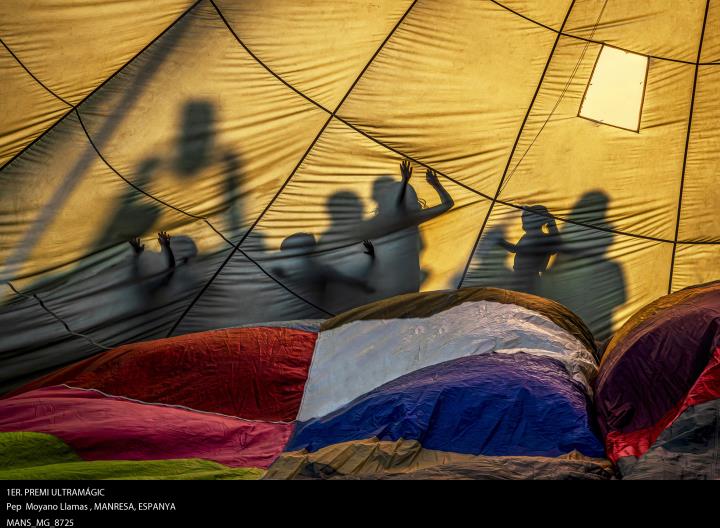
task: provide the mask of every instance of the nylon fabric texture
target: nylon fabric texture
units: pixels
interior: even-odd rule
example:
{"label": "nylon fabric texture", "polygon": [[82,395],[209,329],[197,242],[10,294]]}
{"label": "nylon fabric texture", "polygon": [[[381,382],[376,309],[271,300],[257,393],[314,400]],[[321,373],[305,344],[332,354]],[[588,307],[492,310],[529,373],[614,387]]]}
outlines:
{"label": "nylon fabric texture", "polygon": [[[315,0],[228,0],[92,1],[8,0],[0,6],[0,276],[0,388],[5,392],[54,369],[127,343],[270,321],[326,318],[394,295],[477,286],[506,288],[558,300],[583,319],[599,341],[608,338],[638,309],[661,296],[720,277],[720,194],[715,183],[720,147],[717,84],[720,80],[719,0],[598,1],[594,0],[390,0],[382,2]],[[613,124],[613,103],[583,118],[581,108],[591,85],[613,86],[612,78],[599,81],[598,57],[611,47],[613,54],[636,54],[642,95],[630,109],[637,131]]]}

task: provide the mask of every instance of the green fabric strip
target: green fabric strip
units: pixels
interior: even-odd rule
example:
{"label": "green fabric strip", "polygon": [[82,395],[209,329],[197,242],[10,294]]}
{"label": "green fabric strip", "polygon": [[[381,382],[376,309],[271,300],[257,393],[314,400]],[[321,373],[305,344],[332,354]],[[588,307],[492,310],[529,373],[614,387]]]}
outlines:
{"label": "green fabric strip", "polygon": [[75,480],[127,479],[138,480],[150,479],[167,480],[254,480],[262,478],[266,471],[256,468],[231,468],[215,462],[199,459],[180,459],[141,461],[119,460],[83,461],[63,441],[52,435],[28,432],[0,433],[0,479],[9,480],[44,480],[48,479]]}

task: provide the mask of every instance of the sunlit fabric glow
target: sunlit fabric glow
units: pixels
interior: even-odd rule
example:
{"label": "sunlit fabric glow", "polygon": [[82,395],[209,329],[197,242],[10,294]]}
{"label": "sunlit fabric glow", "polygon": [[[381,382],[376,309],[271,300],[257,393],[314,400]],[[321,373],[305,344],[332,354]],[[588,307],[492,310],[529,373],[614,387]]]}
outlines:
{"label": "sunlit fabric glow", "polygon": [[[579,315],[602,341],[642,306],[683,287],[720,278],[720,188],[716,185],[720,146],[720,24],[720,2],[705,0],[636,2],[629,0],[385,0],[381,2],[318,0],[173,0],[95,1],[7,0],[0,5],[0,385],[2,392],[51,370],[126,343],[269,321],[319,319],[399,294],[490,285],[556,299]],[[403,188],[400,164],[407,159],[412,176]]]}

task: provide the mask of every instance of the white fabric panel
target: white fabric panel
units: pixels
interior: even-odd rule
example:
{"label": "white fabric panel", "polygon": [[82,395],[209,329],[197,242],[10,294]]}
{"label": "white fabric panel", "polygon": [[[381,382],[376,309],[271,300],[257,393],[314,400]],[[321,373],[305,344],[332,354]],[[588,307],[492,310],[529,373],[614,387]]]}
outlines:
{"label": "white fabric panel", "polygon": [[419,369],[453,359],[492,352],[509,353],[521,352],[550,356],[562,361],[576,380],[588,386],[596,371],[595,361],[591,353],[573,336],[542,315],[517,305],[482,301],[464,303],[427,318],[355,321],[334,329],[320,332],[297,420],[303,421],[326,415],[382,384]]}
{"label": "white fabric panel", "polygon": [[586,218],[585,223],[593,224],[595,211],[577,211],[577,204],[583,195],[594,190],[600,190],[610,198],[603,221],[610,221],[614,228],[629,233],[672,240],[674,235],[677,204],[694,76],[694,65],[650,59],[639,130],[635,132],[599,123],[578,116],[582,100],[601,46],[563,37],[560,41],[513,157],[500,197],[504,201],[517,205],[542,204],[553,214],[563,218],[572,215]]}
{"label": "white fabric panel", "polygon": [[648,64],[648,57],[630,53],[610,47],[603,47],[596,64],[585,95],[580,111],[581,116],[600,122],[638,132]]}

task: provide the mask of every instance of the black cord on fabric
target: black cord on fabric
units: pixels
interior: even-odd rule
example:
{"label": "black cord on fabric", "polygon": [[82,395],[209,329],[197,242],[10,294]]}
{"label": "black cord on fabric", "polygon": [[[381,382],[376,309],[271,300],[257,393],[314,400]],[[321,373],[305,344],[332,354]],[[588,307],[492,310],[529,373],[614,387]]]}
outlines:
{"label": "black cord on fabric", "polygon": [[[3,42],[4,46],[35,81],[54,96],[69,106],[67,112],[25,146],[10,159],[0,166],[0,170],[8,166],[21,156],[50,132],[68,116],[123,70],[193,10],[202,0],[197,0],[168,26],[149,42],[118,69],[92,90],[77,104],[72,105],[53,92],[36,77]],[[19,291],[8,281],[4,282],[17,294],[26,297],[33,297],[45,311],[61,323],[70,335],[81,337],[95,346],[105,350],[109,348],[96,342],[89,336],[72,331],[68,324],[47,307],[40,297],[35,294],[29,295]]]}
{"label": "black cord on fabric", "polygon": [[[505,179],[504,183],[501,181],[500,189],[497,195],[501,194],[533,146],[540,135],[544,130],[562,101],[577,73],[590,45],[590,42],[586,42],[582,52],[560,94],[552,109],[545,119],[542,125],[530,143],[527,147],[518,161]],[[590,37],[594,36],[596,30],[607,5],[608,0],[605,0],[602,8],[597,18]]]}
{"label": "black cord on fabric", "polygon": [[[673,243],[673,240],[633,233],[617,229],[604,227],[573,220],[557,215],[550,213],[542,213],[531,209],[527,206],[515,204],[498,198],[495,202],[499,204],[519,210],[531,212],[537,215],[585,228],[651,241],[666,243]],[[336,119],[381,146],[419,165],[432,170],[440,176],[457,185],[489,201],[493,201],[493,197],[475,189],[420,160],[404,153],[365,132],[353,124],[338,116],[335,116]],[[720,244],[720,242],[706,241],[678,242],[683,243],[703,245],[715,245]]]}
{"label": "black cord on fabric", "polygon": [[33,80],[52,96],[59,100],[67,106],[71,107],[74,106],[52,90],[46,85],[35,75],[32,72],[19,58],[7,44],[0,37],[0,43],[10,54],[15,60],[26,72]]}
{"label": "black cord on fabric", "polygon": [[[513,14],[547,30],[560,34],[560,35],[578,40],[601,45],[609,45],[604,42],[576,35],[570,33],[566,33],[561,30],[557,30],[543,23],[529,17],[511,8],[496,0],[488,0],[491,2]],[[692,65],[720,66],[720,62],[699,62],[699,56],[695,62],[686,60],[647,54],[648,53],[636,51],[618,46],[613,44],[611,46],[622,51],[648,57],[648,58],[678,63]]]}
{"label": "black cord on fabric", "polygon": [[98,348],[105,350],[110,350],[111,348],[96,342],[91,336],[73,331],[67,323],[63,319],[50,309],[47,306],[37,294],[26,294],[16,289],[10,281],[6,281],[6,283],[16,294],[28,299],[32,299],[36,301],[43,310],[60,323],[70,335],[82,338]]}
{"label": "black cord on fabric", "polygon": [[299,295],[269,273],[247,253],[240,248],[238,248],[239,253],[252,263],[256,265],[259,269],[265,275],[294,296],[307,304],[328,316],[332,317],[337,314],[332,313]]}
{"label": "black cord on fabric", "polygon": [[472,250],[470,254],[464,270],[458,283],[458,288],[462,286],[467,274],[476,250],[496,202],[502,189],[503,184],[526,124],[543,83],[561,36],[562,30],[565,26],[576,1],[572,0],[561,26],[560,32],[556,32],[556,37],[545,65],[535,90],[517,134],[495,194],[484,219]]}
{"label": "black cord on fabric", "polygon": [[[421,161],[405,154],[368,134],[353,124],[335,114],[344,101],[382,48],[386,42],[378,49],[339,104],[335,112],[331,112],[325,107],[297,89],[275,72],[256,55],[239,37],[215,3],[210,0],[221,19],[236,40],[256,62],[284,85],[320,109],[332,115],[330,117],[293,170],[290,176],[237,244],[232,244],[208,219],[182,210],[155,197],[141,189],[125,178],[115,170],[93,144],[94,149],[112,171],[140,192],[165,205],[191,217],[203,220],[220,236],[228,243],[232,245],[234,249],[196,297],[186,311],[181,316],[180,321],[184,317],[229,261],[236,249],[248,260],[257,266],[260,271],[284,289],[297,298],[316,309],[328,315],[334,315],[326,310],[301,296],[265,270],[261,265],[240,248],[240,246],[266,213],[282,192],[333,117],[364,136],[382,146],[418,164],[434,170],[432,167]],[[548,213],[546,216],[568,223],[588,228],[652,241],[672,243],[671,240],[625,232],[621,230],[602,227],[566,219],[562,217]],[[455,184],[488,200],[493,200],[493,198],[441,172],[436,170],[437,173]],[[526,207],[497,199],[495,202],[520,210],[527,210]],[[171,330],[169,335],[176,329],[178,322]],[[86,129],[87,137],[92,141]]]}
{"label": "black cord on fabric", "polygon": [[[139,56],[147,49],[151,46],[191,12],[191,11],[204,0],[197,0],[176,19],[117,70],[114,72],[101,83],[89,92],[81,101],[74,105],[70,105],[69,110],[49,127],[37,136],[10,159],[0,166],[0,170],[12,163],[16,159],[23,155],[31,147],[52,130],[69,115],[91,97],[111,80],[120,73]],[[59,98],[57,94],[52,94]]]}
{"label": "black cord on fabric", "polygon": [[[346,93],[334,112],[330,111],[322,105],[297,89],[272,70],[244,44],[214,2],[210,0],[221,19],[238,42],[253,59],[284,85],[302,97],[330,115],[327,121],[318,134],[315,139],[283,185],[243,237],[238,244],[233,244],[205,218],[182,210],[155,197],[135,185],[124,177],[110,165],[94,144],[87,131],[78,112],[78,118],[93,148],[98,155],[113,172],[138,191],[166,206],[190,217],[202,220],[229,244],[234,245],[230,256],[220,267],[176,323],[171,330],[171,334],[182,319],[197,301],[204,291],[227,263],[235,250],[240,251],[243,256],[253,263],[267,276],[290,293],[296,297],[317,309],[331,315],[333,315],[297,294],[262,268],[263,267],[239,247],[269,209],[286,186],[333,117],[359,133],[387,149],[422,166],[432,169],[428,164],[409,156],[373,137],[348,121],[336,115],[336,113],[367,69],[413,6],[415,2],[412,4],[368,62],[351,87]],[[653,241],[677,244],[680,243],[706,245],[714,245],[720,242],[686,241],[677,241],[677,231],[675,240],[671,240],[625,232],[621,230],[605,228],[566,219],[556,215],[549,214],[542,215],[568,223],[592,229]],[[47,130],[8,162],[9,163],[19,156],[35,142],[80,105],[144,51],[148,48],[195,7],[202,1],[198,0],[177,19],[124,65],[89,94],[77,105],[72,107],[69,112],[62,117]],[[516,209],[527,210],[526,207],[495,199],[439,171],[435,171],[440,175],[458,185],[494,203],[499,203]],[[509,8],[498,2],[492,1],[499,6],[521,17],[556,33],[559,37],[563,35],[585,41],[600,44],[604,43],[563,33],[552,28],[529,18]],[[653,58],[678,62],[686,62],[690,64],[705,64],[699,62],[700,53],[698,55],[698,61],[694,63],[668,58],[649,56]],[[32,77],[47,90],[59,99],[63,100],[47,88],[25,68]],[[463,275],[463,281],[474,254],[473,250]]]}
{"label": "black cord on fabric", "polygon": [[75,112],[82,129],[86,136],[91,146],[98,156],[110,170],[123,180],[127,184],[140,193],[148,197],[169,208],[189,217],[199,220],[207,220],[205,217],[193,214],[177,207],[149,193],[125,177],[112,166],[98,148],[90,134],[82,119],[80,112],[76,108]]}
{"label": "black cord on fabric", "polygon": [[[463,183],[434,168],[430,165],[393,147],[374,137],[340,116],[334,115],[335,118],[359,133],[378,144],[391,151],[420,165],[433,170],[439,175],[475,194],[489,200],[494,200],[491,196],[474,189]],[[275,72],[254,53],[247,46],[237,35],[234,31],[228,24],[221,12],[220,14],[223,20],[236,39],[247,52],[269,73],[287,87],[328,114],[333,113],[321,104],[297,89]],[[675,243],[674,239],[668,239],[633,233],[617,229],[611,229],[571,220],[550,213],[544,216],[568,223],[588,228],[646,240],[668,243]],[[519,16],[558,34],[558,31],[539,22],[533,20],[513,10],[494,0],[488,0]],[[678,240],[677,244],[708,245],[719,245],[720,241],[710,241]],[[497,203],[520,210],[527,210],[524,206],[505,201],[498,199]],[[607,45],[600,41],[594,41],[575,36],[562,33],[562,35],[602,45]],[[645,55],[650,58],[655,58],[663,60],[675,60],[649,55]],[[720,65],[720,63],[698,63],[701,65]],[[69,112],[62,117],[53,126],[74,110],[76,108],[71,108]],[[616,46],[611,46],[624,51],[630,51]],[[181,17],[192,9],[198,2],[189,9]],[[151,196],[154,200],[159,200],[155,197]],[[687,64],[696,64],[688,61]],[[155,40],[161,36],[161,33]],[[101,84],[95,91],[100,88]],[[150,46],[151,42],[146,48]]]}
{"label": "black cord on fabric", "polygon": [[232,246],[232,242],[219,231],[206,217],[194,214],[177,207],[155,196],[138,186],[115,169],[113,165],[109,163],[97,146],[86,127],[78,110],[76,109],[76,114],[80,124],[91,146],[98,156],[109,169],[131,187],[140,193],[161,204],[182,214],[194,219],[203,221],[217,234],[226,242]]}
{"label": "black cord on fabric", "polygon": [[[182,313],[169,332],[168,336],[172,335],[177,327],[219,274],[250,234],[281,194],[306,158],[340,108],[374,60],[392,36],[414,7],[418,0],[414,0],[376,50],[338,104],[333,112],[332,112],[289,175],[269,202],[247,231],[241,238],[227,257],[209,280]],[[225,20],[215,3],[210,0],[221,18]],[[228,26],[233,35],[237,36]],[[251,55],[257,60],[255,54]],[[288,84],[283,80],[283,84]]]}
{"label": "black cord on fabric", "polygon": [[236,40],[253,59],[274,77],[290,89],[314,105],[328,113],[332,113],[331,111],[312,99],[289,83],[279,75],[272,70],[250,50],[238,35],[213,0],[209,0],[212,5],[227,28]]}
{"label": "black cord on fabric", "polygon": [[[241,245],[279,197],[316,143],[332,119],[336,119],[382,146],[418,164],[433,169],[428,164],[409,156],[371,136],[346,120],[336,115],[342,105],[373,61],[400,24],[406,17],[416,2],[414,1],[368,62],[324,125],[283,184],[248,230],[243,236],[232,251],[178,319],[168,335],[172,334],[180,323],[231,259],[236,249],[239,250]],[[329,112],[327,108],[297,89],[275,72],[256,55],[239,37],[215,3],[210,0],[221,19],[242,47],[265,69],[273,76],[293,91],[324,111]],[[567,223],[587,228],[657,242],[671,243],[673,241],[656,237],[625,232],[621,230],[602,227],[571,220],[549,213],[545,216]],[[458,185],[484,198],[492,201],[491,208],[494,202],[520,210],[528,210],[527,207],[500,200],[496,197],[492,197],[474,189],[440,171],[435,171],[440,175]],[[473,258],[474,248],[467,263],[459,285],[463,282]],[[573,0],[563,23],[563,28],[574,4]],[[563,32],[553,31],[558,34],[553,49],[553,53],[559,39]],[[479,240],[490,213],[488,213],[475,246]],[[523,127],[512,150],[516,149]],[[720,242],[698,242],[702,244],[719,244]],[[268,274],[272,278],[280,285],[286,288],[284,284]],[[512,158],[512,154],[508,161],[507,171]],[[543,78],[549,65],[548,61]],[[579,39],[584,41],[593,42],[586,39]],[[527,114],[523,126],[527,119]]]}
{"label": "black cord on fabric", "polygon": [[289,176],[250,227],[243,235],[237,244],[233,244],[233,248],[225,259],[184,310],[168,332],[167,337],[171,336],[177,327],[184,318],[232,258],[249,235],[252,229],[258,224],[260,220],[287,185],[309,152],[317,141],[329,122],[329,118],[309,146],[294,168]]}
{"label": "black cord on fabric", "polygon": [[[687,163],[688,152],[693,118],[695,99],[699,68],[697,63],[695,68],[687,130],[679,192],[678,201],[676,222],[669,277],[668,288],[668,294],[672,293],[672,289],[675,258],[678,241],[679,230],[681,217],[681,211]],[[697,60],[699,62],[701,55],[706,25],[709,8],[710,0],[707,0],[701,33],[698,47]]]}
{"label": "black cord on fabric", "polygon": [[[376,138],[344,118],[336,115],[335,118],[353,130],[386,149],[396,153],[401,157],[406,158],[417,164],[435,171],[438,175],[471,192],[487,200],[492,200],[491,196],[479,191],[435,168],[419,159],[409,155],[386,143]],[[128,184],[143,194],[154,200],[187,216],[207,222],[210,227],[230,245],[235,245],[209,222],[206,217],[195,215],[167,203],[136,185],[121,174],[108,161],[99,150],[84,124],[78,109],[78,119],[91,145],[99,157],[111,170]],[[672,244],[674,240],[627,232],[619,229],[612,229],[567,219],[561,216],[550,213],[542,213],[534,212],[543,216],[583,227],[635,238]],[[528,210],[525,206],[498,199],[497,203],[519,210]],[[679,244],[716,245],[720,242],[710,241],[686,241],[678,240]],[[295,88],[285,81],[265,64],[261,62],[262,66],[294,91],[299,93]],[[305,98],[320,108],[324,109],[319,103],[306,96]],[[50,268],[43,271],[50,271],[56,268]],[[253,53],[255,60],[260,61]]]}
{"label": "black cord on fabric", "polygon": [[[233,243],[205,217],[199,216],[181,209],[155,196],[141,188],[125,177],[111,165],[96,145],[83,121],[79,111],[79,106],[119,73],[137,57],[159,39],[199,4],[203,0],[198,0],[184,12],[169,26],[158,35],[119,69],[110,76],[85,97],[76,105],[72,105],[53,92],[34,76],[8,47],[3,43],[19,64],[44,88],[55,97],[61,100],[71,108],[50,127],[37,137],[20,152],[5,164],[4,166],[10,163],[74,111],[83,130],[90,144],[97,155],[111,171],[138,192],[161,204],[182,214],[195,219],[203,221],[229,245],[234,247]],[[34,298],[46,312],[63,324],[69,334],[85,338],[100,348],[108,348],[93,341],[91,337],[72,331],[69,325],[47,307],[40,297],[35,294],[28,295],[16,289],[8,280],[7,283],[10,288],[19,295],[29,298]],[[303,302],[330,316],[334,315],[298,294],[270,274],[255,260],[243,251],[243,255],[265,275],[291,294]]]}

